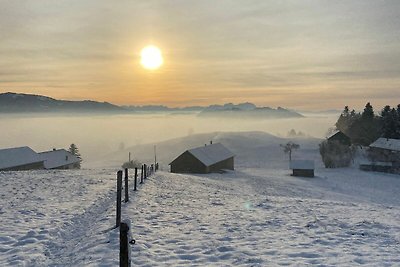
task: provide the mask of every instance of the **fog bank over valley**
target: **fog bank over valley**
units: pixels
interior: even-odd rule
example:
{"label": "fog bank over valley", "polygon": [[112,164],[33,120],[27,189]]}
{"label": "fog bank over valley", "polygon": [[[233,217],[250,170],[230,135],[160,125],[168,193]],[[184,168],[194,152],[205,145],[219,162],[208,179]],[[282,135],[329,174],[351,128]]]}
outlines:
{"label": "fog bank over valley", "polygon": [[337,114],[328,114],[322,115],[308,114],[307,117],[279,119],[242,119],[210,117],[200,117],[195,114],[169,114],[165,113],[136,115],[130,114],[121,115],[55,114],[48,113],[32,115],[24,114],[0,114],[0,121],[1,129],[0,134],[0,148],[28,146],[37,151],[51,150],[53,148],[67,148],[71,143],[75,143],[79,148],[84,160],[84,164],[100,159],[113,152],[122,151],[133,146],[145,144],[152,144],[170,139],[203,133],[220,132],[260,131],[287,138],[288,132],[292,129],[311,137],[323,138],[329,128],[333,126],[337,118]]}

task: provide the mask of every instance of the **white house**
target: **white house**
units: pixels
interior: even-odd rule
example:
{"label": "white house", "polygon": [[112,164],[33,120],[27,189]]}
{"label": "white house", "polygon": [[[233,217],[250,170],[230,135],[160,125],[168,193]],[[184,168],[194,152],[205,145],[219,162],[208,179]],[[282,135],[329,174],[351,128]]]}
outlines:
{"label": "white house", "polygon": [[25,146],[25,147],[10,148],[4,149],[0,149],[0,171],[15,171],[21,170],[44,169],[44,160],[34,151],[30,147]]}
{"label": "white house", "polygon": [[78,164],[79,166],[80,159],[74,155],[64,149],[53,149],[52,151],[48,151],[39,153],[40,158],[44,161],[44,168],[47,169],[72,169],[77,168]]}

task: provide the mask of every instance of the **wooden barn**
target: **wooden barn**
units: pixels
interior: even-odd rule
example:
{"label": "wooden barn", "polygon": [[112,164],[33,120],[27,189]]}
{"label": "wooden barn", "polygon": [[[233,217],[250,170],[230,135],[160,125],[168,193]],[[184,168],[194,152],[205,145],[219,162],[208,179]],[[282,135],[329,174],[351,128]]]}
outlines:
{"label": "wooden barn", "polygon": [[208,145],[187,150],[175,159],[170,163],[172,173],[206,173],[219,172],[225,169],[234,170],[234,154],[220,143],[216,143]]}
{"label": "wooden barn", "polygon": [[0,171],[18,171],[22,170],[43,169],[44,167],[44,159],[40,158],[38,154],[30,148],[25,146],[26,147],[21,147],[4,149],[0,149]]}
{"label": "wooden barn", "polygon": [[339,131],[334,132],[334,133],[327,137],[327,140],[331,142],[336,141],[340,143],[341,144],[349,146],[351,145],[351,139],[347,135],[340,131]]}
{"label": "wooden barn", "polygon": [[314,161],[310,160],[292,160],[290,163],[290,169],[294,170],[293,171],[293,176],[310,177],[314,177]]}
{"label": "wooden barn", "polygon": [[80,160],[79,158],[64,149],[54,149],[51,151],[42,152],[38,154],[42,159],[44,162],[44,168],[47,169],[74,169],[78,168]]}

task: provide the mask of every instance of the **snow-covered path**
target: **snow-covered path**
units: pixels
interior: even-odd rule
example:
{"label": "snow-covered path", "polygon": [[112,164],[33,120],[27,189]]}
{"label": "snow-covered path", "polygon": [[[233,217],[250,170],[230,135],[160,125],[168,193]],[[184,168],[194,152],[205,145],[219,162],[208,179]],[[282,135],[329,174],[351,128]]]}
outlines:
{"label": "snow-covered path", "polygon": [[[387,266],[400,265],[400,212],[398,201],[390,206],[368,202],[362,196],[358,201],[356,196],[349,195],[342,190],[335,190],[329,177],[313,179],[304,179],[287,176],[284,172],[268,176],[268,171],[247,169],[243,172],[199,176],[162,173],[149,180],[139,195],[135,207],[127,212],[133,220],[134,233],[137,243],[133,248],[133,261],[135,265],[148,266],[182,265],[200,266],[209,265],[220,266],[243,265],[247,266],[302,265],[308,264],[330,266],[336,265],[349,266],[364,264],[371,266]],[[400,180],[395,176],[385,176],[374,174],[365,174],[385,182],[397,182],[394,186],[398,188]],[[343,176],[351,175],[353,170],[344,170]],[[364,174],[356,170],[357,175]],[[371,185],[365,185],[367,191]],[[352,177],[359,180],[363,177]]]}
{"label": "snow-covered path", "polygon": [[95,222],[105,220],[104,226],[111,226],[109,221],[112,213],[108,210],[113,203],[110,198],[115,199],[115,176],[113,171],[107,170],[78,170],[76,171],[42,171],[8,172],[0,173],[1,202],[0,209],[1,218],[0,231],[0,266],[79,266],[83,258],[91,256],[86,254],[88,248],[85,247],[87,239],[95,240],[102,237],[100,233],[102,229],[96,229],[102,225]]}

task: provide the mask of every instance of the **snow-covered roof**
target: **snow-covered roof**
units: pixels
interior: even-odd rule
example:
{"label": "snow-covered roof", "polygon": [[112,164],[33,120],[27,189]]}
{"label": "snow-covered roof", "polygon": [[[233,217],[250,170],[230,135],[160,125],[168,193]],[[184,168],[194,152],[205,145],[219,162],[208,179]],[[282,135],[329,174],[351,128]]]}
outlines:
{"label": "snow-covered roof", "polygon": [[337,135],[345,136],[345,137],[349,138],[348,136],[339,130],[337,130],[335,131],[325,138],[330,139]]}
{"label": "snow-covered roof", "polygon": [[210,166],[216,163],[227,159],[235,156],[233,153],[220,143],[214,143],[216,144],[212,144],[205,146],[199,147],[188,150],[188,152],[198,159],[200,161],[206,166]]}
{"label": "snow-covered roof", "polygon": [[400,151],[400,139],[392,139],[384,138],[380,138],[371,144],[370,143],[370,147],[386,149],[396,151]]}
{"label": "snow-covered roof", "polygon": [[314,169],[314,161],[310,160],[292,160],[290,163],[290,169],[304,169],[302,170],[310,169]]}
{"label": "snow-covered roof", "polygon": [[21,147],[4,149],[0,149],[0,169],[6,169],[34,163],[37,163],[43,161],[35,151],[34,151],[30,148],[26,146],[25,147]]}
{"label": "snow-covered roof", "polygon": [[74,155],[64,149],[57,149],[59,150],[55,150],[43,152],[39,153],[40,158],[44,161],[44,167],[47,169],[59,168],[60,167],[72,164],[77,163],[79,162],[79,158],[78,158]]}
{"label": "snow-covered roof", "polygon": [[339,133],[341,132],[339,130],[335,130],[335,131],[331,133],[331,134],[326,137],[328,139],[332,138],[334,136]]}

